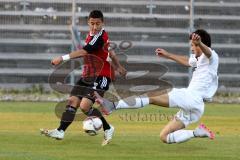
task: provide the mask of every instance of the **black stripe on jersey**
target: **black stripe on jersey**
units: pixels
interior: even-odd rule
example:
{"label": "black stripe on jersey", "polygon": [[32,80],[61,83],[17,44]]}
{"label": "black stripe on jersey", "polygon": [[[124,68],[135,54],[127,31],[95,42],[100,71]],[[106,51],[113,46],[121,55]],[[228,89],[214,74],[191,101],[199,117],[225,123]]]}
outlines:
{"label": "black stripe on jersey", "polygon": [[101,35],[102,35],[103,31],[102,29],[98,34],[93,37],[93,38],[89,43],[90,45],[94,45],[94,44]]}
{"label": "black stripe on jersey", "polygon": [[92,53],[92,52],[96,51],[104,46],[104,42],[103,37],[104,30],[102,30],[97,34],[93,37],[93,38],[88,44],[83,47],[83,49],[87,51],[88,53]]}

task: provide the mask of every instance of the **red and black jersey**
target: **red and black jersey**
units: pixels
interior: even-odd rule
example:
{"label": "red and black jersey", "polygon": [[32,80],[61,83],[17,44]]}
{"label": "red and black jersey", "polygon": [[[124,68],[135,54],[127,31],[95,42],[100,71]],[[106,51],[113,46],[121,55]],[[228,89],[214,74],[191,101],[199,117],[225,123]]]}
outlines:
{"label": "red and black jersey", "polygon": [[86,45],[82,48],[85,50],[89,53],[89,56],[84,56],[84,60],[83,77],[94,76],[92,75],[102,76],[109,77],[107,78],[113,79],[114,77],[114,75],[112,71],[110,63],[108,61],[108,53],[109,41],[107,32],[103,29],[97,34],[95,35],[88,34],[86,39],[85,41]]}

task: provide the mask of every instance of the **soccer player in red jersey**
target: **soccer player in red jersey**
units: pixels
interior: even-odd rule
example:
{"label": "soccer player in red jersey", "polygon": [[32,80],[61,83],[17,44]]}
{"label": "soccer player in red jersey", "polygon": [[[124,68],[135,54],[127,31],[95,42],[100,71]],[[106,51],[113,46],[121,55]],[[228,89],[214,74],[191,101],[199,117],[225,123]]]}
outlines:
{"label": "soccer player in red jersey", "polygon": [[[44,134],[47,136],[58,139],[63,139],[65,131],[72,122],[74,120],[76,112],[79,107],[87,116],[96,116],[100,118],[103,124],[104,134],[104,139],[102,145],[108,144],[112,138],[114,131],[114,127],[108,123],[102,115],[100,111],[92,106],[94,104],[95,100],[93,96],[93,89],[104,91],[108,90],[111,82],[114,78],[114,74],[112,70],[111,64],[109,62],[110,57],[115,67],[114,69],[122,75],[126,75],[126,70],[122,67],[113,51],[108,51],[109,43],[108,35],[104,28],[104,21],[102,12],[98,10],[93,10],[89,15],[88,19],[88,23],[90,31],[85,40],[86,44],[83,48],[66,55],[54,58],[51,63],[54,65],[57,65],[64,61],[66,61],[74,58],[83,57],[84,61],[84,64],[82,76],[73,89],[69,98],[68,99],[68,103],[65,112],[63,112],[61,120],[60,125],[57,129],[51,130],[44,130]],[[82,95],[80,90],[78,86],[89,88],[93,88],[88,94]],[[101,92],[102,94],[105,92]]]}

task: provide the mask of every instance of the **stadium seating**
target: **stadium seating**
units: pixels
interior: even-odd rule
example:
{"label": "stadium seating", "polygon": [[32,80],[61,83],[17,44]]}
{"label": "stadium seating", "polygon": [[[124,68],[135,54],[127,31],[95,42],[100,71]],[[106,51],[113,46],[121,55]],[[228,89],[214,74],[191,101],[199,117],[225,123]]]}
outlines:
{"label": "stadium seating", "polygon": [[[71,35],[67,26],[71,24],[72,8],[71,1],[67,0],[58,1],[54,0],[34,0],[23,1],[9,0],[0,2],[0,87],[8,88],[16,84],[21,87],[28,86],[32,84],[47,84],[49,75],[53,70],[50,61],[53,57],[71,52]],[[188,83],[188,69],[172,62],[167,60],[162,60],[155,57],[154,51],[156,47],[162,47],[172,52],[187,55],[189,54],[189,45],[188,41],[189,27],[189,0],[170,1],[164,0],[154,0],[151,13],[150,1],[146,0],[121,0],[117,1],[113,0],[98,0],[100,1],[87,0],[77,1],[77,11],[76,15],[80,19],[76,22],[80,25],[79,29],[83,35],[87,33],[88,29],[86,21],[89,11],[96,8],[96,4],[104,12],[106,29],[109,32],[110,40],[117,44],[124,40],[131,41],[133,45],[130,49],[124,51],[117,49],[117,51],[126,54],[131,62],[135,61],[139,62],[143,61],[151,63],[159,63],[164,64],[169,67],[169,71],[163,78],[172,82],[176,86],[186,86]],[[220,59],[219,75],[220,79],[220,90],[234,91],[238,91],[240,86],[240,46],[238,45],[240,41],[240,4],[239,0],[195,0],[195,28],[204,28],[212,34],[213,48],[219,53]],[[153,69],[148,66],[149,70]]]}

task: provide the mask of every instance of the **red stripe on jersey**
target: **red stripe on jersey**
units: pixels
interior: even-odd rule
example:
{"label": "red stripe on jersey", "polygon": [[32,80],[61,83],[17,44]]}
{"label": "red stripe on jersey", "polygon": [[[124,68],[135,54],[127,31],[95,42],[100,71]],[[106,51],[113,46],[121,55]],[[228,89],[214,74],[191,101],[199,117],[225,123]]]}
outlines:
{"label": "red stripe on jersey", "polygon": [[90,45],[100,44],[96,41],[103,41],[100,46],[99,46],[89,53],[89,56],[85,56],[84,59],[84,64],[82,77],[89,77],[104,76],[109,78],[112,79],[115,77],[114,72],[110,64],[107,60],[108,56],[108,52],[109,42],[107,31],[106,33],[105,30],[102,30],[102,34],[98,36],[100,37],[95,36],[91,36],[90,33],[88,35],[85,41],[88,46],[88,50]]}

